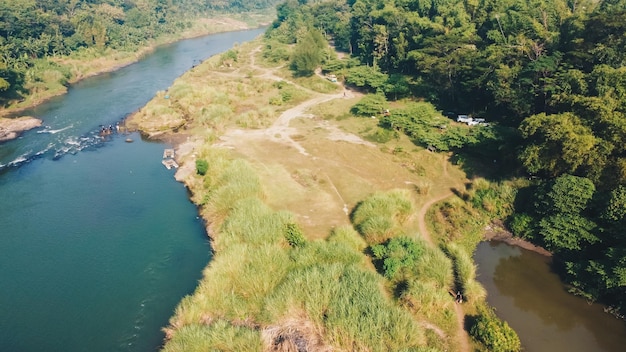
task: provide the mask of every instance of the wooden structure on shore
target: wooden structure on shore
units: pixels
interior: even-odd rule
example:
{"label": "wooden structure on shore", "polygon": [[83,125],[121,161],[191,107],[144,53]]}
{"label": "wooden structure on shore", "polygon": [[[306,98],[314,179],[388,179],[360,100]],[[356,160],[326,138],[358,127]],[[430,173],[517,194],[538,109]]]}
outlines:
{"label": "wooden structure on shore", "polygon": [[175,153],[174,149],[165,149],[163,153],[163,158],[162,163],[167,169],[178,168],[179,166],[174,159],[175,155]]}

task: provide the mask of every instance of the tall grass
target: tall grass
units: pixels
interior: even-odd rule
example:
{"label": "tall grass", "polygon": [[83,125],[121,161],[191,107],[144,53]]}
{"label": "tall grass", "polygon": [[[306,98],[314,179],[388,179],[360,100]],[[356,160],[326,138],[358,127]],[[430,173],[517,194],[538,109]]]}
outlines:
{"label": "tall grass", "polygon": [[416,348],[425,344],[424,333],[408,313],[397,306],[383,295],[380,289],[380,278],[371,272],[341,263],[330,263],[303,267],[291,272],[272,296],[268,300],[268,319],[279,320],[284,313],[294,310],[304,310],[325,332],[325,338],[329,344],[343,350],[397,351]]}
{"label": "tall grass", "polygon": [[449,243],[445,245],[445,250],[452,259],[454,264],[454,268],[457,290],[461,291],[466,301],[472,304],[482,301],[486,298],[486,291],[476,280],[476,267],[469,253],[461,247],[453,243]]}
{"label": "tall grass", "polygon": [[440,243],[444,243],[453,242],[462,247],[468,252],[472,252],[483,238],[483,234],[485,227],[489,220],[488,214],[475,209],[468,203],[459,198],[453,198],[442,203],[433,209],[429,211],[428,217],[432,223]]}
{"label": "tall grass", "polygon": [[255,198],[263,198],[263,191],[258,177],[250,165],[243,160],[237,159],[228,164],[219,176],[215,184],[215,189],[205,195],[204,203],[208,214],[208,218],[213,219],[219,223],[224,219],[233,208],[237,201],[250,197]]}
{"label": "tall grass", "polygon": [[356,228],[370,245],[374,244],[378,244],[401,233],[402,227],[410,216],[414,208],[409,191],[407,190],[394,190],[384,193],[376,193],[359,203],[353,212],[351,218],[352,222]]}
{"label": "tall grass", "polygon": [[291,214],[286,212],[275,212],[272,210],[259,199],[250,197],[242,199],[237,201],[231,206],[232,210],[221,228],[218,242],[220,246],[228,247],[236,244],[243,243],[251,245],[276,244],[280,244],[287,245],[283,234],[286,230],[286,225],[293,222]]}
{"label": "tall grass", "polygon": [[493,218],[502,219],[510,215],[513,211],[513,204],[516,194],[516,188],[511,186],[509,183],[492,183],[482,178],[477,178],[472,183],[468,193],[470,201],[475,208],[483,210],[488,213]]}
{"label": "tall grass", "polygon": [[214,323],[209,325],[205,324],[197,324],[187,325],[178,330],[171,340],[170,339],[163,349],[164,352],[185,352],[230,351],[234,352],[247,351],[258,351],[262,350],[262,342],[258,331],[244,326],[237,326],[223,320],[219,320]]}
{"label": "tall grass", "polygon": [[[271,210],[262,200],[263,193],[257,176],[248,163],[240,160],[230,160],[226,152],[210,149],[199,149],[197,157],[208,161],[205,176],[194,176],[202,181],[203,212],[211,219],[220,219],[214,223],[214,247],[217,251],[194,294],[183,299],[177,308],[166,331],[169,339],[165,351],[200,350],[260,350],[275,342],[270,337],[282,339],[288,337],[280,332],[298,330],[296,336],[312,341],[323,339],[323,344],[342,350],[357,349],[375,351],[400,350],[415,350],[425,346],[425,336],[421,327],[408,312],[395,303],[384,290],[383,279],[364,264],[367,258],[362,252],[366,245],[362,238],[350,227],[341,227],[334,230],[328,241],[304,242],[295,247],[290,247],[284,235],[295,223],[291,213]],[[383,197],[391,207],[387,214],[398,225],[406,221],[412,207],[407,192],[393,191]],[[280,326],[291,320],[296,312],[312,329],[295,326]]]}
{"label": "tall grass", "polygon": [[430,322],[445,332],[449,335],[453,335],[457,325],[456,314],[454,308],[454,302],[447,290],[443,290],[437,286],[435,282],[430,281],[414,280],[409,283],[407,288],[400,298],[400,302],[410,311],[416,316]]}
{"label": "tall grass", "polygon": [[341,244],[346,245],[350,248],[356,251],[361,252],[367,247],[367,243],[364,240],[352,227],[346,226],[342,226],[337,228],[333,229],[328,239],[328,242],[334,244]]}

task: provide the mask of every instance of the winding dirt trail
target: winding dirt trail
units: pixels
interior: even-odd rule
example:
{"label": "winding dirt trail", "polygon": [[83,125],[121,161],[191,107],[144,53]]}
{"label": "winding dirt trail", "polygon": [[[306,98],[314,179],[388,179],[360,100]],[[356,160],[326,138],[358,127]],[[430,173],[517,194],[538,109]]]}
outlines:
{"label": "winding dirt trail", "polygon": [[[429,233],[425,218],[427,213],[431,206],[453,195],[452,189],[461,186],[450,177],[447,167],[448,161],[447,156],[444,156],[442,162],[442,166],[444,182],[445,185],[449,186],[449,191],[433,198],[424,203],[418,211],[417,218],[419,231],[425,241],[426,241],[432,245],[435,245]],[[464,328],[465,324],[464,318],[465,314],[462,308],[461,304],[455,303],[454,307],[457,321],[457,339],[459,346],[459,352],[470,352],[469,336]]]}

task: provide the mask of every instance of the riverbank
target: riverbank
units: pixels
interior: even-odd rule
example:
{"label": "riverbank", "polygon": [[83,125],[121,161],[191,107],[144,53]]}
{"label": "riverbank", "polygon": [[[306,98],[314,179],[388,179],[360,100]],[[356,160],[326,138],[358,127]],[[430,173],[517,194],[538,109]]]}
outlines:
{"label": "riverbank", "polygon": [[547,257],[551,257],[552,253],[548,251],[544,248],[533,244],[530,242],[514,236],[510,231],[506,229],[504,225],[499,221],[493,221],[492,223],[485,227],[484,240],[489,241],[497,241],[538,253],[542,255]]}
{"label": "riverbank", "polygon": [[[169,44],[182,40],[213,34],[263,27],[268,25],[274,17],[274,12],[266,12],[234,14],[228,17],[222,16],[211,18],[202,18],[195,21],[192,27],[182,32],[169,35],[159,38],[134,52],[121,52],[107,49],[106,54],[87,60],[70,57],[48,58],[52,62],[69,68],[72,73],[67,85],[54,84],[57,88],[38,89],[36,93],[28,96],[22,100],[13,102],[8,107],[0,108],[0,117],[17,116],[21,112],[41,104],[53,98],[67,93],[69,86],[87,78],[115,71],[137,62],[160,46]],[[0,128],[4,127],[4,122],[0,121]]]}

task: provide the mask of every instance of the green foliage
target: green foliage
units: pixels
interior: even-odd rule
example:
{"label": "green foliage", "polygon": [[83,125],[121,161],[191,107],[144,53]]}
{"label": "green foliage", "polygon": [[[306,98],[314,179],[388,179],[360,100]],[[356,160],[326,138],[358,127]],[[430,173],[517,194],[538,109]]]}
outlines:
{"label": "green foliage", "polygon": [[238,51],[234,49],[231,49],[220,55],[222,64],[233,65],[231,64],[238,61]]}
{"label": "green foliage", "polygon": [[520,155],[520,160],[529,172],[533,174],[542,173],[552,176],[556,176],[567,172],[571,173],[588,166],[593,160],[592,156],[598,144],[597,140],[590,129],[575,115],[571,113],[565,113],[553,115],[543,113],[526,118],[519,127],[522,135],[527,141],[527,145]]}
{"label": "green foliage", "polygon": [[263,49],[262,54],[263,58],[271,63],[278,63],[287,61],[290,57],[290,53],[288,49],[287,45],[277,42],[270,41],[266,41],[266,43]]}
{"label": "green foliage", "polygon": [[484,307],[479,310],[478,315],[471,317],[470,322],[471,325],[469,331],[470,335],[483,344],[489,351],[498,352],[514,352],[521,351],[521,343],[515,331],[504,321],[498,319],[491,308]]}
{"label": "green foliage", "polygon": [[557,178],[547,188],[540,188],[537,197],[536,207],[538,212],[544,214],[579,214],[586,209],[588,203],[594,195],[595,190],[595,186],[589,179],[565,174]]}
{"label": "green foliage", "polygon": [[388,142],[392,140],[393,139],[398,139],[399,137],[398,132],[396,131],[392,131],[387,129],[379,128],[375,128],[374,132],[371,133],[366,136],[366,139],[374,142],[383,144]]}
{"label": "green foliage", "polygon": [[357,103],[351,108],[351,112],[356,115],[368,117],[373,116],[380,116],[383,112],[387,105],[387,102],[384,96],[376,94],[370,94],[365,96]]}
{"label": "green foliage", "polygon": [[365,66],[358,66],[349,68],[346,74],[346,83],[373,93],[378,92],[382,92],[386,81],[388,80],[388,75],[373,67]]}
{"label": "green foliage", "polygon": [[602,218],[609,221],[617,223],[623,223],[626,219],[626,186],[620,186],[610,192],[610,196],[605,208],[602,213]]}
{"label": "green foliage", "polygon": [[535,230],[534,223],[536,220],[531,216],[525,213],[516,213],[511,216],[508,222],[508,226],[514,235],[528,240],[533,239]]}
{"label": "green foliage", "polygon": [[294,223],[288,223],[285,227],[284,236],[290,246],[295,247],[301,247],[305,245],[306,241],[304,234],[300,227]]}
{"label": "green foliage", "polygon": [[291,60],[291,67],[297,76],[309,76],[313,75],[316,69],[321,65],[322,59],[322,51],[326,46],[325,40],[323,39],[318,31],[314,30],[310,30],[303,37],[298,40],[294,49]]}
{"label": "green foliage", "polygon": [[204,176],[207,173],[209,165],[208,161],[203,159],[197,159],[195,163],[196,165],[196,170],[197,174]]}
{"label": "green foliage", "polygon": [[560,251],[571,250],[569,251],[581,250],[583,243],[590,244],[598,242],[599,238],[592,233],[596,226],[593,222],[575,214],[562,213],[545,217],[539,222],[539,234],[543,236],[543,240],[548,250],[560,252]]}
{"label": "green foliage", "polygon": [[381,243],[392,237],[402,232],[402,226],[412,212],[414,207],[407,190],[394,190],[384,193],[376,193],[370,196],[358,204],[351,215],[352,222],[359,233],[364,237],[368,244],[373,245]]}
{"label": "green foliage", "polygon": [[382,274],[390,280],[397,279],[402,272],[415,266],[424,249],[422,245],[407,237],[400,237],[389,239],[385,243],[372,246],[371,251],[375,260],[382,263]]}

